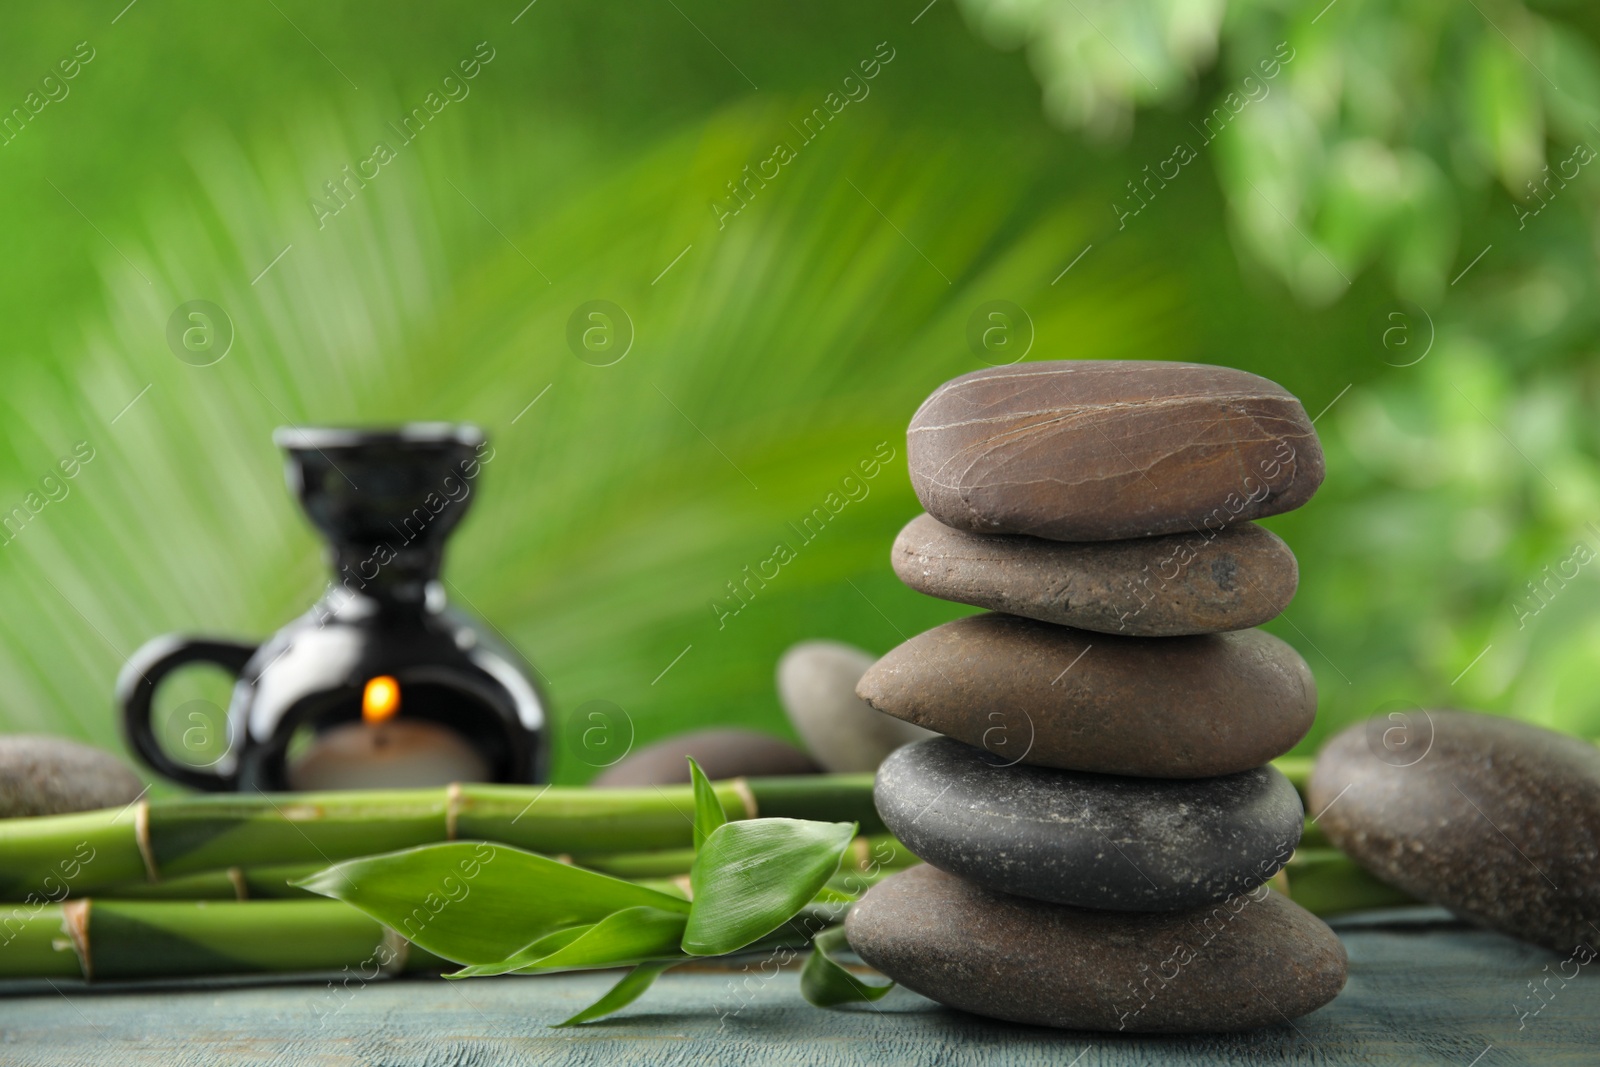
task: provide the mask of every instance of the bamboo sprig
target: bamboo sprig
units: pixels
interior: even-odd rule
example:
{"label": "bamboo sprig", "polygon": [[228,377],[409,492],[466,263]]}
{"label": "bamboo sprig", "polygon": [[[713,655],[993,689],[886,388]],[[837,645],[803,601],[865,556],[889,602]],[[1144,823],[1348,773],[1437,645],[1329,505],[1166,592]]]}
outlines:
{"label": "bamboo sprig", "polygon": [[[0,909],[0,978],[45,978],[144,979],[201,975],[336,972],[345,968],[364,974],[438,970],[454,966],[386,932],[384,925],[341,902],[309,897],[292,900],[132,900],[90,899],[38,906],[16,905]],[[1286,867],[1289,896],[1315,913],[1324,915],[1410,903],[1409,897],[1382,883],[1336,850],[1301,850]],[[668,880],[638,879],[641,885],[681,895],[681,887]],[[895,870],[891,867],[859,876],[869,883]]]}
{"label": "bamboo sprig", "polygon": [[[205,871],[152,882],[144,880],[105,887],[95,895],[102,899],[133,900],[239,900],[312,899],[316,896],[291,884],[307,877],[328,864],[311,863]],[[695,856],[692,848],[606,854],[591,854],[569,857],[575,865],[632,880],[653,879],[664,882],[689,874]],[[841,878],[854,878],[858,884],[869,884],[883,875],[921,861],[890,834],[860,835],[847,853]]]}
{"label": "bamboo sprig", "polygon": [[[551,855],[591,854],[679,849],[692,845],[693,793],[689,785],[626,790],[472,784],[424,790],[198,796],[142,801],[124,808],[55,816],[0,820],[0,899],[60,899],[67,894],[91,895],[111,886],[208,871],[294,864],[320,864],[449,840],[486,840]],[[871,775],[816,775],[761,779],[738,779],[715,784],[716,795],[733,818],[775,817],[858,822],[867,833],[884,831],[871,802]]]}
{"label": "bamboo sprig", "polygon": [[[0,919],[0,980],[83,979],[101,982],[226,975],[356,973],[364,981],[393,974],[453,970],[457,965],[397,936],[380,922],[341,902],[311,896],[295,901],[134,901],[91,899],[48,905]],[[803,948],[809,939],[801,922],[749,947],[750,952]],[[668,884],[641,880],[648,887],[668,890]],[[820,918],[812,923],[819,928],[828,920]]]}

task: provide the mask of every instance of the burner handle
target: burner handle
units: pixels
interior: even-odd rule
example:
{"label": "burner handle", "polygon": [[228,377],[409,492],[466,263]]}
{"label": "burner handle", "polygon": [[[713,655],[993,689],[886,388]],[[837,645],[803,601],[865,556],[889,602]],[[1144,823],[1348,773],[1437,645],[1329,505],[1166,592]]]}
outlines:
{"label": "burner handle", "polygon": [[221,639],[166,635],[149,641],[133,654],[119,674],[116,685],[116,700],[121,710],[124,734],[130,746],[147,766],[170,779],[204,790],[221,791],[234,789],[236,773],[185,765],[173,760],[162,747],[151,728],[151,715],[155,691],[163,679],[175,670],[195,662],[215,664],[236,675],[240,674],[258,647]]}

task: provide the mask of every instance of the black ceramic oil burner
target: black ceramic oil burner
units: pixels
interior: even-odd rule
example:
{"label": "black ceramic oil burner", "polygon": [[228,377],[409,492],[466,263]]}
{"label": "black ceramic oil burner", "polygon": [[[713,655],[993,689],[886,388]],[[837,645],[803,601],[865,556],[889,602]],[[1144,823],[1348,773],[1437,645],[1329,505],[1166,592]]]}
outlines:
{"label": "black ceramic oil burner", "polygon": [[[351,724],[372,723],[372,693],[391,699],[381,711],[416,737],[444,737],[491,781],[526,783],[544,779],[546,723],[543,701],[525,663],[471,619],[447,606],[440,573],[444,541],[464,516],[492,450],[476,427],[446,424],[412,424],[391,430],[283,428],[273,438],[287,454],[287,481],[314,525],[328,539],[335,578],[316,606],[258,646],[221,639],[169,635],[152,640],[135,653],[118,677],[117,696],[130,746],[152,769],[178,782],[209,790],[282,790],[296,785],[289,757],[291,738],[299,749],[340,732],[364,738]],[[154,690],[171,671],[203,661],[238,675],[228,712],[229,751],[208,768],[176,761],[163,747],[150,726]]]}

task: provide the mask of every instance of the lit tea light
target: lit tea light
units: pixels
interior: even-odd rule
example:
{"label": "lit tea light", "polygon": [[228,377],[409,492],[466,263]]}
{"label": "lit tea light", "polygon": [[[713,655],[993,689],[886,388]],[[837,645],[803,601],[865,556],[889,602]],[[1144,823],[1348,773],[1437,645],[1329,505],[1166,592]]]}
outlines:
{"label": "lit tea light", "polygon": [[384,675],[372,678],[366,684],[363,694],[362,715],[365,722],[371,724],[381,723],[393,717],[400,707],[400,692],[397,680],[390,676]]}
{"label": "lit tea light", "polygon": [[417,788],[491,779],[487,761],[460,734],[436,723],[418,719],[395,719],[401,705],[401,690],[396,678],[387,675],[372,677],[363,689],[361,722],[338,725],[320,733],[305,753],[289,769],[290,788],[301,791],[383,788]]}

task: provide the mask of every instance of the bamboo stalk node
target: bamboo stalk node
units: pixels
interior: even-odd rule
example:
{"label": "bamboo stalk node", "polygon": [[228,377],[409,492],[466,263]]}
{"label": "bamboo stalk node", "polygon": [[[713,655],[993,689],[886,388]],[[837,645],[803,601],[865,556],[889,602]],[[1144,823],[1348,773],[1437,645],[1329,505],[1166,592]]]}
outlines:
{"label": "bamboo stalk node", "polygon": [[290,822],[309,822],[321,820],[327,816],[327,810],[323,805],[309,802],[291,803],[280,806],[268,799],[284,820]]}
{"label": "bamboo stalk node", "polygon": [[234,888],[237,900],[244,901],[249,900],[249,891],[244,872],[240,867],[234,866],[227,869],[227,876]]}
{"label": "bamboo stalk node", "polygon": [[460,782],[451,782],[446,789],[446,840],[454,842],[457,838],[457,824],[460,811],[464,804],[465,794]]}
{"label": "bamboo stalk node", "polygon": [[92,901],[87,899],[69,900],[61,904],[62,929],[70,940],[74,952],[78,958],[83,977],[86,981],[93,979],[93,967],[89,935],[89,913]]}
{"label": "bamboo stalk node", "polygon": [[758,817],[758,805],[756,799],[745,778],[741,776],[730,780],[728,784],[739,797],[744,808],[746,819],[754,819]]}
{"label": "bamboo stalk node", "polygon": [[161,878],[152,847],[149,818],[149,800],[140,800],[135,808],[135,839],[150,882],[159,882]]}
{"label": "bamboo stalk node", "polygon": [[379,947],[378,960],[387,962],[380,962],[379,972],[387,977],[403,973],[412,943],[391,928],[385,925]]}

